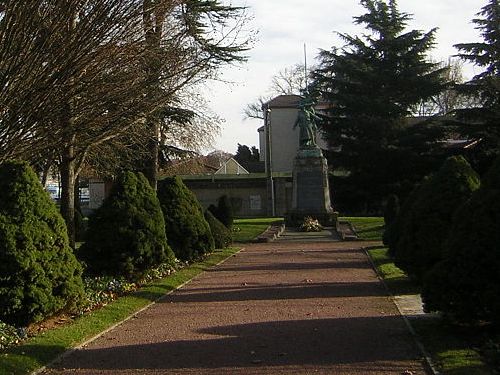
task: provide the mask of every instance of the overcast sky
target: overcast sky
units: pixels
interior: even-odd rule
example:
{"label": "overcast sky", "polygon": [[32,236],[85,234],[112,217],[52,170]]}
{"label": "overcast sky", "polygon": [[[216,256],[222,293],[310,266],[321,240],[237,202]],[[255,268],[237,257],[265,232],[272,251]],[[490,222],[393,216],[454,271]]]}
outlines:
{"label": "overcast sky", "polygon": [[[252,50],[248,52],[249,61],[239,68],[228,68],[224,70],[222,78],[234,84],[210,83],[207,95],[213,110],[226,120],[213,148],[235,153],[238,143],[258,146],[257,128],[263,125],[259,120],[243,120],[243,110],[248,103],[265,94],[274,75],[285,68],[303,62],[303,43],[307,44],[308,60],[312,63],[320,50],[342,45],[334,32],[340,32],[359,36],[364,30],[352,24],[353,16],[363,15],[364,11],[357,0],[232,0],[233,5],[247,5],[254,17],[251,26],[258,31],[257,40]],[[411,29],[427,31],[437,26],[436,47],[430,54],[434,60],[444,60],[457,52],[452,46],[457,43],[474,41],[480,38],[471,21],[482,6],[486,5],[486,0],[398,0],[399,10],[413,15],[413,19],[409,25]],[[466,73],[469,77],[475,73],[474,67],[467,67]]]}

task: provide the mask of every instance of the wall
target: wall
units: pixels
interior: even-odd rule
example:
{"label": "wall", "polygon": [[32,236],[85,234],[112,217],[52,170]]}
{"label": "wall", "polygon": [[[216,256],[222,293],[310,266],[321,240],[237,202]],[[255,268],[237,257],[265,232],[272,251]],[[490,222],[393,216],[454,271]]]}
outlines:
{"label": "wall", "polygon": [[[265,217],[270,216],[271,211],[268,200],[267,187],[268,180],[264,174],[249,174],[251,175],[229,176],[228,175],[222,176],[218,175],[206,176],[182,176],[184,182],[190,190],[194,192],[205,210],[211,204],[216,204],[219,197],[226,195],[230,198],[233,204],[234,214],[237,217]],[[283,216],[291,206],[291,177],[274,177],[276,216]]]}

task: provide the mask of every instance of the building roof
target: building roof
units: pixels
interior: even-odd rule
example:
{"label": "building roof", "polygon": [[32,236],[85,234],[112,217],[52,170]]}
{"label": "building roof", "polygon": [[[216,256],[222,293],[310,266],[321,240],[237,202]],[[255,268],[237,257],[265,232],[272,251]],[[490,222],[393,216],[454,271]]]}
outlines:
{"label": "building roof", "polygon": [[263,107],[272,108],[297,108],[300,102],[301,98],[299,95],[279,95],[263,105]]}
{"label": "building roof", "polygon": [[235,159],[231,157],[223,163],[221,167],[214,173],[217,174],[249,174],[249,171],[248,171],[239,163]]}

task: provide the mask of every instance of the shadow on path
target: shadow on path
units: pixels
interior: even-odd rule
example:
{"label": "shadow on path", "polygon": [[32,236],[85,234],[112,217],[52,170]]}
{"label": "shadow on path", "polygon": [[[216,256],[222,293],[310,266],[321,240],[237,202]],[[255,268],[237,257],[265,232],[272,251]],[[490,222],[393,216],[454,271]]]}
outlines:
{"label": "shadow on path", "polygon": [[199,339],[194,339],[81,350],[75,353],[62,364],[65,369],[109,369],[113,370],[136,369],[222,368],[227,367],[250,367],[256,364],[269,366],[312,365],[336,365],[360,363],[370,363],[371,369],[381,366],[386,366],[382,362],[392,362],[391,371],[397,371],[395,362],[415,360],[414,348],[408,337],[404,324],[399,317],[363,317],[355,318],[279,321],[221,326],[198,330]]}
{"label": "shadow on path", "polygon": [[161,301],[162,303],[197,302],[208,302],[253,301],[306,299],[325,298],[348,297],[356,297],[379,296],[384,294],[385,290],[379,282],[341,282],[337,283],[312,283],[265,285],[253,285],[251,284],[232,288],[228,287],[216,288],[193,288],[182,290],[170,295]]}

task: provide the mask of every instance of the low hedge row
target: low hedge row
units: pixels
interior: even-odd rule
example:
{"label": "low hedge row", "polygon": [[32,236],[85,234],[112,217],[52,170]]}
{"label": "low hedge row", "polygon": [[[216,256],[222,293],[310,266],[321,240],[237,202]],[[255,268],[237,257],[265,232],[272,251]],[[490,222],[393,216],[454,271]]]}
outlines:
{"label": "low hedge row", "polygon": [[[231,241],[231,233],[215,218],[209,215],[205,218],[200,204],[178,177],[159,182],[158,198],[143,175],[125,171],[118,177],[110,195],[89,219],[86,241],[74,254],[69,244],[65,223],[53,201],[40,183],[36,175],[27,163],[13,161],[0,164],[0,321],[16,326],[25,326],[42,320],[61,311],[72,312],[80,311],[88,305],[82,277],[83,271],[87,276],[117,279],[123,278],[130,284],[149,277],[152,269],[171,269],[177,260],[189,261],[214,250],[214,234],[218,248],[227,247]],[[94,303],[100,303],[100,296]]]}

